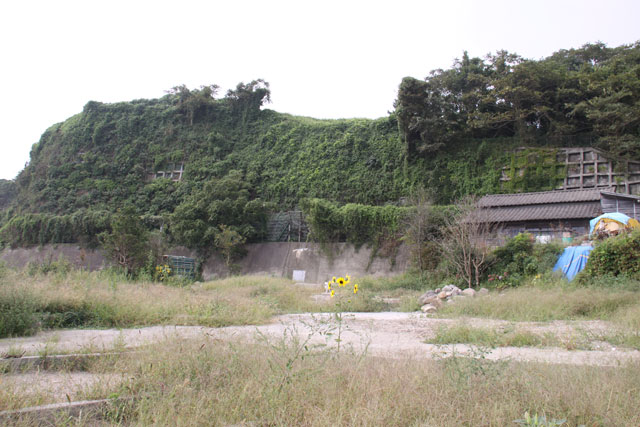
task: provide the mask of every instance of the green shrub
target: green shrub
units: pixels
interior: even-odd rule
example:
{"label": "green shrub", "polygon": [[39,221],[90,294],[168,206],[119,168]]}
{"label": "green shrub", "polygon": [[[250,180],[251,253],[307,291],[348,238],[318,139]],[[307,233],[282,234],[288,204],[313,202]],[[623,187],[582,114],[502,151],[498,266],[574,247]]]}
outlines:
{"label": "green shrub", "polygon": [[408,209],[391,205],[379,206],[373,206],[350,203],[340,207],[335,203],[322,199],[315,198],[301,200],[301,206],[311,230],[312,237],[317,241],[322,242],[348,241],[358,247],[366,243],[373,246],[379,246],[382,240],[396,235],[400,229],[403,218],[407,215]]}
{"label": "green shrub", "polygon": [[585,275],[592,277],[598,277],[607,275],[614,276],[622,275],[636,279],[640,279],[640,231],[635,231],[606,239],[597,243],[593,251],[590,253],[589,260],[585,269]]}
{"label": "green shrub", "polygon": [[35,333],[38,327],[38,317],[36,313],[36,309],[35,296],[24,290],[18,291],[12,287],[4,286],[0,286],[0,338],[15,336],[23,336]]}
{"label": "green shrub", "polygon": [[507,281],[501,285],[513,286],[520,284],[522,278],[529,277],[549,270],[554,266],[558,256],[562,251],[563,245],[557,242],[545,243],[547,244],[536,243],[533,235],[529,233],[520,233],[506,242],[504,246],[496,249],[491,255],[491,266],[489,277],[489,281]]}

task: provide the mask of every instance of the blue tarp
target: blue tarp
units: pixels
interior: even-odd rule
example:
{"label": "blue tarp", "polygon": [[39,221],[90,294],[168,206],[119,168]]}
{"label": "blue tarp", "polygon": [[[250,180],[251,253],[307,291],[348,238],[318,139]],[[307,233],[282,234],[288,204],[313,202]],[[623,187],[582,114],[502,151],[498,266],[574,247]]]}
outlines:
{"label": "blue tarp", "polygon": [[589,255],[593,248],[591,245],[583,245],[579,246],[566,247],[561,255],[553,269],[554,272],[560,270],[567,277],[569,281],[573,280],[576,275],[586,266],[589,256]]}
{"label": "blue tarp", "polygon": [[593,234],[594,228],[601,219],[605,218],[612,219],[621,223],[627,225],[630,219],[630,217],[622,213],[615,212],[613,213],[606,213],[595,218],[590,221],[590,235]]}

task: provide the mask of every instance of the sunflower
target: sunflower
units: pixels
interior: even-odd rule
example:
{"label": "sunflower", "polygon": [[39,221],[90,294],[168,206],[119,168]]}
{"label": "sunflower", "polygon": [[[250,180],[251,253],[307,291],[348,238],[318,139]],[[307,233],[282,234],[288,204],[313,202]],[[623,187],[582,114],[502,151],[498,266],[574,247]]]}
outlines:
{"label": "sunflower", "polygon": [[358,291],[358,284],[354,284],[353,292],[355,295]]}
{"label": "sunflower", "polygon": [[332,299],[335,295],[335,290],[331,290],[330,296]]}
{"label": "sunflower", "polygon": [[350,275],[346,275],[345,278],[346,278],[345,282],[345,286],[346,285],[350,284]]}
{"label": "sunflower", "polygon": [[343,277],[339,277],[337,280],[338,285],[341,287],[345,286],[346,282],[344,278]]}

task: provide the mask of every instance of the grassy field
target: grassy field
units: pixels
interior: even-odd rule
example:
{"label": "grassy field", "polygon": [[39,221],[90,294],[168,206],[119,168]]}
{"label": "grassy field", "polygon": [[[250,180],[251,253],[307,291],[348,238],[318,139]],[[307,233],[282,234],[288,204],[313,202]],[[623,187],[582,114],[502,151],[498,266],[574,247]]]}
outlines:
{"label": "grassy field", "polygon": [[544,415],[549,419],[567,419],[566,426],[623,426],[640,424],[640,392],[637,385],[640,380],[640,366],[634,363],[613,368],[604,368],[507,362],[489,362],[481,359],[453,358],[432,361],[381,359],[354,353],[304,348],[301,342],[265,341],[259,344],[226,343],[202,340],[170,340],[119,360],[94,366],[92,372],[119,373],[123,382],[118,386],[98,385],[85,391],[82,397],[87,399],[107,396],[135,398],[110,415],[110,422],[139,425],[305,425],[311,426],[364,425],[451,426],[512,425],[526,413]]}
{"label": "grassy field", "polygon": [[[527,412],[566,421],[567,426],[639,425],[640,367],[636,362],[614,367],[595,367],[509,362],[489,362],[481,356],[493,346],[566,346],[553,337],[510,328],[499,331],[462,323],[440,329],[431,343],[475,343],[478,358],[454,357],[436,360],[384,359],[357,353],[307,345],[304,341],[262,337],[257,343],[227,342],[209,338],[168,340],[107,361],[97,361],[88,368],[90,374],[118,377],[118,381],[102,381],[81,391],[73,400],[110,397],[134,398],[109,415],[109,422],[139,425],[410,425],[439,426],[512,425]],[[181,286],[127,280],[115,273],[74,271],[39,273],[3,269],[0,279],[0,329],[7,335],[22,335],[46,328],[93,327],[121,327],[167,324],[218,326],[264,324],[276,314],[341,310],[380,311],[391,308],[381,298],[399,298],[395,309],[416,310],[418,296],[433,285],[431,281],[407,275],[392,279],[361,278],[358,296],[343,292],[333,299],[313,299],[322,290],[298,286],[285,279],[247,276]],[[634,282],[599,283],[580,287],[549,277],[512,289],[491,291],[489,296],[456,300],[437,313],[437,317],[458,318],[481,317],[511,321],[607,320],[615,327],[602,339],[623,346],[640,348],[640,294]],[[48,402],[46,395],[22,392],[12,387],[0,387],[0,407],[4,409]]]}
{"label": "grassy field", "polygon": [[267,277],[243,276],[183,286],[174,286],[150,282],[128,280],[121,275],[110,271],[102,272],[73,271],[41,274],[30,274],[26,272],[4,269],[0,278],[0,337],[30,335],[41,329],[85,327],[128,327],[165,324],[210,326],[247,325],[266,323],[275,315],[288,313],[334,311],[337,304],[347,311],[381,311],[390,308],[369,290],[363,288],[356,296],[344,289],[333,298],[312,298],[323,293],[322,287],[297,286],[288,279]]}
{"label": "grassy field", "polygon": [[[323,293],[320,287],[297,286],[287,279],[255,276],[241,276],[208,282],[174,286],[158,283],[130,280],[112,271],[97,272],[73,271],[38,273],[3,268],[0,272],[0,337],[32,334],[39,329],[85,327],[128,327],[165,324],[216,326],[264,324],[277,314],[342,310],[347,311],[419,311],[418,297],[424,290],[438,286],[427,278],[405,275],[392,278],[356,278],[360,284],[358,294],[354,295],[343,287],[334,299],[313,297]],[[492,292],[488,297],[461,299],[442,308],[437,315],[442,318],[475,317],[520,321],[583,320],[593,319],[608,320],[630,331],[640,331],[640,287],[637,282],[601,283],[584,286],[571,285],[552,276],[534,280],[521,287]],[[398,303],[389,305],[387,298],[394,298]]]}

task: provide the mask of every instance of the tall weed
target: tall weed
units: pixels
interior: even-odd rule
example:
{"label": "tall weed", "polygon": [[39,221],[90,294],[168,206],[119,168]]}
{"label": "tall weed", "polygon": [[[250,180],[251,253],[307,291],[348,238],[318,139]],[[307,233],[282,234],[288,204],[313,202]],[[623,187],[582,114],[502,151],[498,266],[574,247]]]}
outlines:
{"label": "tall weed", "polygon": [[526,412],[544,413],[550,418],[567,419],[568,425],[637,425],[640,420],[637,410],[640,399],[637,392],[640,370],[636,363],[616,368],[604,368],[483,361],[481,351],[476,359],[454,357],[436,361],[366,357],[348,352],[338,354],[320,349],[304,348],[304,340],[295,342],[287,340],[264,344],[224,343],[204,338],[191,341],[175,340],[162,343],[128,361],[120,363],[114,368],[127,374],[128,381],[120,394],[138,396],[129,416],[133,424],[188,425],[427,425],[449,426],[470,425],[511,425]]}

